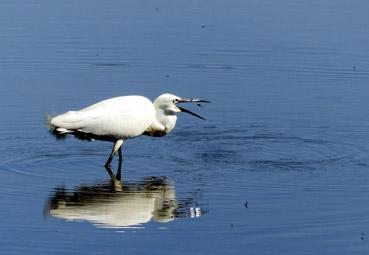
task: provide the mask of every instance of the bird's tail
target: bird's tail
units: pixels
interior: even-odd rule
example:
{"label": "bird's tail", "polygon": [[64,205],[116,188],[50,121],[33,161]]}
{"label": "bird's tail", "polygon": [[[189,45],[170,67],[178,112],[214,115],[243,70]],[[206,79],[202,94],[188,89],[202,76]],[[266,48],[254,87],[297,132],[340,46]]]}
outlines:
{"label": "bird's tail", "polygon": [[53,117],[54,116],[52,116],[48,113],[46,113],[45,116],[45,123],[49,131],[50,132],[54,131],[56,128],[52,123],[51,125],[51,121]]}
{"label": "bird's tail", "polygon": [[54,117],[47,113],[46,113],[45,117],[46,125],[50,134],[56,137],[56,139],[64,139],[66,137],[66,133],[64,132],[59,132],[61,131],[60,128],[59,128],[51,123],[51,121],[53,118]]}

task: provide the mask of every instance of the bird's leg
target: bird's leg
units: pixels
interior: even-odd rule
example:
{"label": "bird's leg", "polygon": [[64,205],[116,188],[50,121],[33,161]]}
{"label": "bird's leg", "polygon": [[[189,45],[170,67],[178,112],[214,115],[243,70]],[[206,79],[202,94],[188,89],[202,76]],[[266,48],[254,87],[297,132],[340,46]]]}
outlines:
{"label": "bird's leg", "polygon": [[107,171],[112,180],[114,181],[116,178],[113,172],[110,167],[110,164],[109,166],[105,166],[105,168]]}
{"label": "bird's leg", "polygon": [[112,178],[116,178],[115,177],[111,170],[111,163],[113,159],[115,154],[120,148],[123,143],[123,141],[124,140],[120,139],[115,142],[115,143],[112,151],[108,159],[105,164],[105,167],[109,174]]}
{"label": "bird's leg", "polygon": [[119,155],[118,168],[116,176],[116,179],[120,181],[121,179],[121,171],[123,158],[122,157],[121,146],[118,150]]}

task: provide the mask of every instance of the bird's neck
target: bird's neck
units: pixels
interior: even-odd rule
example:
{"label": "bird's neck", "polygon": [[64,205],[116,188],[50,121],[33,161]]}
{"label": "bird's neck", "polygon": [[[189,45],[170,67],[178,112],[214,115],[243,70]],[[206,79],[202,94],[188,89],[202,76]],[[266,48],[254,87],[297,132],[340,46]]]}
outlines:
{"label": "bird's neck", "polygon": [[160,137],[165,135],[172,131],[175,126],[177,118],[178,117],[174,114],[167,115],[163,110],[159,109],[157,109],[156,113],[156,117],[152,124],[149,127],[145,132],[146,135]]}

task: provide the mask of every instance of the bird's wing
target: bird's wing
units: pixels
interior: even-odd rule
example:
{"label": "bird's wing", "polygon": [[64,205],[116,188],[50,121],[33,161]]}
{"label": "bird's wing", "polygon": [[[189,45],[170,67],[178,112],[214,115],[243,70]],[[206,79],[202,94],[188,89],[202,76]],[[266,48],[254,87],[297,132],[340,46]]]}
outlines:
{"label": "bird's wing", "polygon": [[90,114],[94,112],[90,112],[70,111],[67,112],[59,115],[55,117],[51,120],[51,124],[57,127],[61,127],[70,130],[76,130],[82,127],[87,119],[95,119],[99,118],[99,116],[96,111],[95,114]]}
{"label": "bird's wing", "polygon": [[93,105],[78,111],[70,111],[55,117],[51,120],[51,124],[72,131],[78,131],[92,134],[100,136],[133,137],[142,134],[145,130],[152,122],[155,115],[155,111],[150,101],[144,97],[134,96],[129,96],[125,97],[121,97],[105,100]]}

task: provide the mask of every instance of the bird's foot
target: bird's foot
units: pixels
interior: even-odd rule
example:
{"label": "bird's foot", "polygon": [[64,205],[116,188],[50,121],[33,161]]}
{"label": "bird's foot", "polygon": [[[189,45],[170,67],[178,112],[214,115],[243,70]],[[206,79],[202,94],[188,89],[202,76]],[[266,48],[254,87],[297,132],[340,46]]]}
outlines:
{"label": "bird's foot", "polygon": [[116,179],[112,179],[111,182],[112,180],[112,186],[114,189],[114,191],[118,191],[116,192],[122,191],[122,185],[121,181]]}

